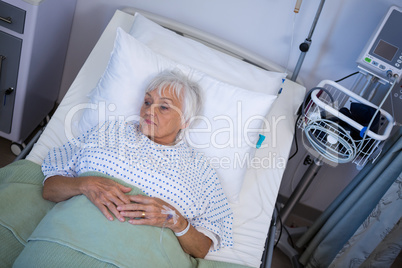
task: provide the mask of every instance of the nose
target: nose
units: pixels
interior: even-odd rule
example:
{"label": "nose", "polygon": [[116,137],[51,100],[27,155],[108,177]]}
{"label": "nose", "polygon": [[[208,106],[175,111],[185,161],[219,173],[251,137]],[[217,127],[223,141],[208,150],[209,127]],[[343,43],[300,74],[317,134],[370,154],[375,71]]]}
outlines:
{"label": "nose", "polygon": [[156,104],[153,104],[145,108],[145,114],[152,116],[155,116],[157,109]]}

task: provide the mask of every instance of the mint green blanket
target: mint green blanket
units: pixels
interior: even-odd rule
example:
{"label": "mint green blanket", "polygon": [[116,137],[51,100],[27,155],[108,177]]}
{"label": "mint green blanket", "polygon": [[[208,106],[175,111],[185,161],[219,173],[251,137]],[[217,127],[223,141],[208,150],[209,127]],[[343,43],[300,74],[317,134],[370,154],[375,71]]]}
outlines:
{"label": "mint green blanket", "polygon": [[[27,161],[23,160],[0,170],[0,224],[12,232],[20,243],[25,244],[29,242],[16,261],[16,266],[34,265],[34,260],[42,266],[56,265],[58,263],[66,264],[66,260],[77,263],[78,258],[85,258],[90,261],[78,260],[82,264],[94,261],[101,263],[103,267],[111,266],[130,267],[243,267],[233,264],[193,258],[184,252],[171,230],[148,226],[134,226],[126,222],[122,223],[116,220],[108,221],[98,209],[84,196],[77,196],[65,201],[56,204],[43,200],[41,196],[43,175],[40,171],[40,166]],[[140,190],[130,185],[133,189],[130,194],[142,194]],[[98,173],[88,175],[106,176]]]}
{"label": "mint green blanket", "polygon": [[42,182],[44,178],[40,166],[24,159],[0,169],[0,267],[10,267],[13,263],[15,259],[23,249],[26,244],[29,237],[46,213],[53,207],[54,203],[47,201],[42,198]]}

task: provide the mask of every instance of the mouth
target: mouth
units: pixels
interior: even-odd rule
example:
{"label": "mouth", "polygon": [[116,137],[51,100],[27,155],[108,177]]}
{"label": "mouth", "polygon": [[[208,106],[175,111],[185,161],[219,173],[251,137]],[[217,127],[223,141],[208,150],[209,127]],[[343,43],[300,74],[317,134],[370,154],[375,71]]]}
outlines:
{"label": "mouth", "polygon": [[144,119],[144,122],[149,125],[156,125],[154,122],[148,119]]}

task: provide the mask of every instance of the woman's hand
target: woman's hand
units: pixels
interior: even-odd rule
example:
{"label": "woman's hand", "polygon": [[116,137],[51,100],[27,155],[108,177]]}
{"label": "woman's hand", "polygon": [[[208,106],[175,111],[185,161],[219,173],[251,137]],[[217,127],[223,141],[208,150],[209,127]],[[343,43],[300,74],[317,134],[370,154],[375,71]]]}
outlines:
{"label": "woman's hand", "polygon": [[104,215],[108,220],[113,220],[112,212],[119,221],[123,222],[125,221],[124,217],[121,215],[117,209],[117,206],[130,203],[129,197],[125,193],[131,192],[131,188],[122,185],[112,180],[106,178],[98,177],[82,177],[83,183],[81,188],[83,193]]}
{"label": "woman's hand", "polygon": [[[178,237],[179,243],[185,252],[195,257],[202,258],[208,253],[212,243],[211,239],[199,232],[172,206],[159,198],[150,197],[141,195],[134,195],[129,196],[130,200],[135,203],[118,205],[117,209],[121,215],[130,218],[129,223],[136,225],[150,225],[160,227],[165,227],[170,228],[173,232],[178,233],[186,229],[187,226],[190,225],[188,231],[183,235]],[[170,215],[166,213],[171,210],[175,212]]]}
{"label": "woman's hand", "polygon": [[50,201],[59,202],[66,200],[77,195],[84,194],[109,220],[113,220],[112,212],[121,222],[125,220],[123,217],[115,207],[131,202],[129,198],[125,193],[131,192],[131,188],[122,185],[110,179],[99,177],[91,177],[93,176],[73,178],[61,176],[48,177],[44,183],[43,192],[43,198]]}
{"label": "woman's hand", "polygon": [[[150,197],[142,195],[132,195],[127,197],[134,203],[127,204],[123,204],[117,207],[117,209],[123,217],[124,216],[130,218],[129,223],[136,225],[150,225],[160,227],[166,227],[171,229],[175,232],[179,232],[183,230],[187,227],[187,222],[183,216],[173,207],[169,204],[162,200],[158,198]],[[168,217],[168,211],[173,211],[172,216]]]}

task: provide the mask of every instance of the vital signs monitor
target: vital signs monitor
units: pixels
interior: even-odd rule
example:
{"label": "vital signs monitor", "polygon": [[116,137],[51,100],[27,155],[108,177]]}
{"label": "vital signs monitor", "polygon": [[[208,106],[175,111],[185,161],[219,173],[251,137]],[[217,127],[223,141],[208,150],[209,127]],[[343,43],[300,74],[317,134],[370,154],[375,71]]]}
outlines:
{"label": "vital signs monitor", "polygon": [[399,81],[402,74],[402,9],[393,5],[387,13],[369,40],[359,57],[357,62],[360,68],[390,83],[392,77]]}

